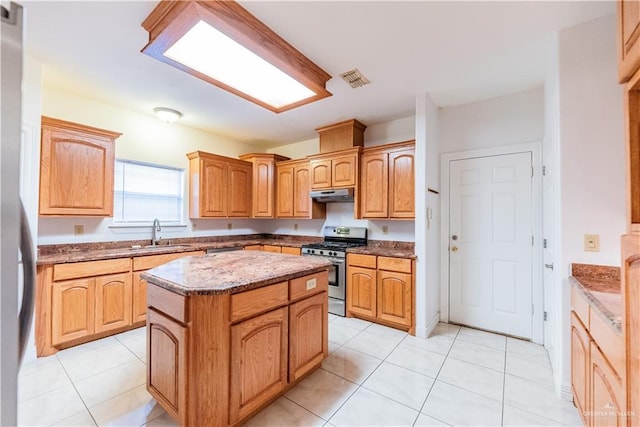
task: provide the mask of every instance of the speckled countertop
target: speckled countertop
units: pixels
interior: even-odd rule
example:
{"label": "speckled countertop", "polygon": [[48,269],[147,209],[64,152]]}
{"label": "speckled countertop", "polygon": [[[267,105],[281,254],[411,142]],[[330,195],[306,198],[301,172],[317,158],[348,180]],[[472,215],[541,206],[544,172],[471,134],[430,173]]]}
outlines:
{"label": "speckled countertop", "polygon": [[620,330],[623,311],[621,290],[620,287],[620,268],[616,267],[574,263],[572,266],[572,274],[570,281],[574,287],[580,291],[592,304],[596,311],[606,319],[618,330]]}
{"label": "speckled countertop", "polygon": [[351,253],[373,255],[395,257],[415,259],[415,255],[414,242],[385,241],[373,240],[369,240],[367,246],[356,247],[348,249],[347,252]]}
{"label": "speckled countertop", "polygon": [[235,293],[276,283],[327,269],[331,264],[328,260],[316,257],[300,257],[291,255],[253,251],[235,251],[192,257],[185,257],[168,263],[142,273],[141,277],[149,282],[181,295],[193,295]]}

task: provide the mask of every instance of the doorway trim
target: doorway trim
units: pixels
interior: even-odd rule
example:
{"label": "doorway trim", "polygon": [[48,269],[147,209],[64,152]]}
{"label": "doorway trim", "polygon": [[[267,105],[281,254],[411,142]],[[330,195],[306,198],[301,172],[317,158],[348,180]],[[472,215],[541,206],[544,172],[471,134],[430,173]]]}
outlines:
{"label": "doorway trim", "polygon": [[533,305],[532,328],[532,342],[542,344],[544,340],[544,318],[543,279],[542,212],[542,178],[541,155],[541,142],[537,141],[481,149],[460,151],[441,154],[441,224],[441,272],[440,295],[440,313],[441,321],[448,322],[450,318],[449,247],[449,217],[450,185],[449,178],[451,161],[527,152],[531,152],[533,169],[532,192],[532,218],[534,243],[532,254],[532,301]]}

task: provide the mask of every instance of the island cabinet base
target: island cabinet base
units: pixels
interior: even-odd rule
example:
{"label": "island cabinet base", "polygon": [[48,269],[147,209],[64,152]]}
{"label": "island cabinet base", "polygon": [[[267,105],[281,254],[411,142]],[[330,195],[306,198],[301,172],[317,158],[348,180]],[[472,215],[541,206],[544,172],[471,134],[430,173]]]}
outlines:
{"label": "island cabinet base", "polygon": [[319,367],[323,359],[328,356],[328,271],[323,270],[312,274],[303,271],[299,277],[234,294],[229,293],[180,295],[148,281],[147,358],[147,390],[170,415],[183,426],[234,426],[243,423]]}

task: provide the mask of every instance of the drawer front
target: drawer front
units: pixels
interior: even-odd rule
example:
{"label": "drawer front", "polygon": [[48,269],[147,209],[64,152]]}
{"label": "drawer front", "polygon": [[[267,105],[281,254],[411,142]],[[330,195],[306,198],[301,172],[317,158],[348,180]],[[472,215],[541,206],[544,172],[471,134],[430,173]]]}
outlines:
{"label": "drawer front", "polygon": [[231,295],[230,302],[231,306],[230,311],[230,319],[232,323],[270,310],[288,303],[288,282],[282,282],[280,283],[259,288]]}
{"label": "drawer front", "polygon": [[122,258],[120,259],[106,260],[82,262],[54,265],[53,270],[53,280],[57,281],[77,278],[97,276],[109,274],[126,272],[130,271],[131,265],[131,258]]}
{"label": "drawer front", "polygon": [[261,251],[262,249],[262,245],[248,245],[250,246],[245,246],[244,249],[245,250]]}
{"label": "drawer front", "polygon": [[593,339],[616,372],[618,377],[622,377],[623,371],[625,368],[625,354],[624,341],[621,333],[617,332],[600,313],[594,311],[598,310],[591,307],[589,331]]}
{"label": "drawer front", "polygon": [[571,307],[578,317],[583,324],[589,329],[590,327],[589,319],[590,313],[590,304],[586,298],[579,290],[572,286],[571,289]]}
{"label": "drawer front", "polygon": [[172,253],[168,254],[154,255],[137,257],[133,258],[133,271],[147,270],[177,259],[188,256],[198,256],[203,255],[203,251],[192,251],[190,252]]}
{"label": "drawer front", "polygon": [[354,254],[347,254],[347,261],[348,265],[358,266],[360,267],[371,268],[376,269],[376,256],[372,255]]}
{"label": "drawer front", "polygon": [[155,308],[158,311],[182,323],[186,323],[189,319],[188,306],[188,297],[180,295],[155,285],[148,283],[147,286],[147,306]]}
{"label": "drawer front", "polygon": [[406,273],[412,273],[411,263],[411,259],[398,258],[378,256],[378,269],[383,270],[399,272]]}
{"label": "drawer front", "polygon": [[271,245],[263,245],[262,250],[266,252],[282,253],[281,252],[281,246]]}
{"label": "drawer front", "polygon": [[326,270],[321,272],[296,278],[289,281],[289,297],[291,301],[300,299],[328,290],[328,273]]}
{"label": "drawer front", "polygon": [[282,253],[284,254],[299,255],[297,256],[301,255],[301,249],[296,247],[287,247],[283,246],[282,249]]}

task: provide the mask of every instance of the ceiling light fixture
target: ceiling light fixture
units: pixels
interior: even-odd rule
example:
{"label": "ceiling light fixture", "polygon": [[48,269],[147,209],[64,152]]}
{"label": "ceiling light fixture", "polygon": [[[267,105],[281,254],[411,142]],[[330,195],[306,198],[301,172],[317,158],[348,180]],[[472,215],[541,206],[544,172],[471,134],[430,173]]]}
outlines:
{"label": "ceiling light fixture", "polygon": [[277,113],[331,96],[325,86],[331,76],[234,1],[180,1],[162,0],[141,25],[149,32],[149,42],[141,51],[148,55]]}
{"label": "ceiling light fixture", "polygon": [[164,107],[157,107],[153,109],[153,110],[157,117],[161,120],[168,123],[172,123],[177,121],[178,119],[182,117],[182,113],[176,110]]}

